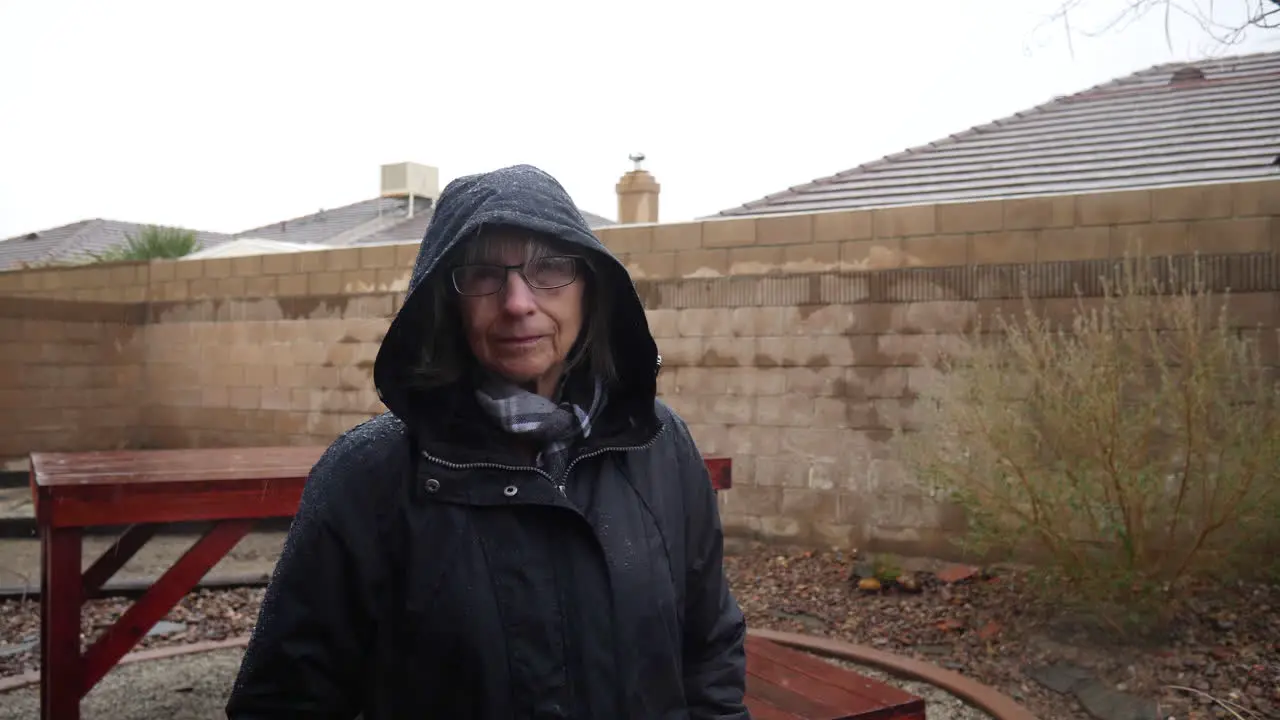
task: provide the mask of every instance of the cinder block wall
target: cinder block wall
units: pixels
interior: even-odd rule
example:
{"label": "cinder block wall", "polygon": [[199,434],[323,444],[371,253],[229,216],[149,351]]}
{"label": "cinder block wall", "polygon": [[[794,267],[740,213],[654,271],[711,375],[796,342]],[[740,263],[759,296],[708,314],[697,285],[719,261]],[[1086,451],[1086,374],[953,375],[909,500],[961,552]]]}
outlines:
{"label": "cinder block wall", "polygon": [[[1047,309],[1063,313],[1077,285],[1092,293],[1109,259],[1140,248],[1147,255],[1213,254],[1218,284],[1232,288],[1239,326],[1279,328],[1280,181],[1161,190],[603,229],[599,236],[632,269],[664,357],[659,392],[688,420],[704,453],[734,457],[736,487],[722,496],[725,521],[732,530],[761,536],[939,554],[950,550],[944,539],[964,522],[957,511],[929,502],[891,458],[886,444],[892,424],[910,413],[913,388],[927,377],[922,362],[980,316],[1029,291]],[[131,348],[109,357],[134,367],[125,409],[137,423],[109,439],[144,448],[322,443],[382,409],[371,386],[372,363],[388,320],[402,299],[416,244],[224,260],[163,262],[0,274],[0,295],[15,303],[54,299],[133,312],[128,323],[98,323],[99,345]],[[59,449],[84,449],[70,428],[90,427],[92,413],[67,411],[46,435],[61,438]],[[79,387],[77,371],[56,369],[47,377],[53,387]],[[4,449],[11,456],[38,447],[20,435]],[[36,395],[0,395],[4,412]],[[7,338],[28,324],[4,325]]]}
{"label": "cinder block wall", "polygon": [[0,463],[34,451],[105,450],[131,444],[135,428],[141,424],[141,407],[137,402],[143,374],[142,314],[135,305],[8,297],[0,296],[0,411]]}
{"label": "cinder block wall", "polygon": [[1280,212],[1280,180],[1125,192],[806,214],[604,229],[600,236],[626,260],[635,278],[706,277],[942,266],[1035,263],[1099,259],[1123,256],[1128,249],[1141,247],[1144,254],[1227,253],[1271,252],[1280,244],[1280,225],[1273,220]]}

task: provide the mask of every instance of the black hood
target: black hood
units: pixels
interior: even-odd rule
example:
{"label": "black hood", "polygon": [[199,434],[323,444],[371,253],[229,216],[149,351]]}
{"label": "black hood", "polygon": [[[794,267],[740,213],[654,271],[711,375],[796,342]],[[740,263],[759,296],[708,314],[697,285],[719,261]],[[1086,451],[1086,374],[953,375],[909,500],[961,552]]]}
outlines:
{"label": "black hood", "polygon": [[646,415],[641,419],[652,420],[656,386],[657,351],[640,299],[630,277],[623,266],[594,235],[563,186],[548,173],[528,165],[520,165],[460,178],[449,183],[440,195],[419,250],[403,306],[392,321],[379,350],[374,369],[374,383],[383,402],[391,412],[412,427],[454,411],[459,394],[447,388],[429,394],[414,388],[412,377],[426,340],[436,330],[432,325],[432,294],[427,281],[435,272],[448,272],[442,262],[453,248],[486,226],[507,226],[555,237],[596,256],[596,292],[612,292],[611,343],[619,381],[610,391],[610,405]]}

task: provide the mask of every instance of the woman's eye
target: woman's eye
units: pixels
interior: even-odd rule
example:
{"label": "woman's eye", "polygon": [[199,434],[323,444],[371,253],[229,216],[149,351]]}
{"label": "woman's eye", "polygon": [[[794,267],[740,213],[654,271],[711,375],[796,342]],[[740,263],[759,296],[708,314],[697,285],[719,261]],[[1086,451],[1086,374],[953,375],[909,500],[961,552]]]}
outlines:
{"label": "woman's eye", "polygon": [[562,282],[573,277],[574,271],[574,264],[572,260],[567,258],[547,258],[534,263],[530,270],[534,277],[545,282]]}

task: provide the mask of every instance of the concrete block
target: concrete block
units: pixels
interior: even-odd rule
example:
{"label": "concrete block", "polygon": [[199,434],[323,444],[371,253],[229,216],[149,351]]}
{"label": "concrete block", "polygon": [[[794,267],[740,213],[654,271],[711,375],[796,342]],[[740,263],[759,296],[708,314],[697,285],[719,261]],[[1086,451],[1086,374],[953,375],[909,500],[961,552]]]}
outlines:
{"label": "concrete block", "polygon": [[764,216],[755,219],[755,241],[761,245],[808,245],[814,243],[814,220],[812,214],[790,214],[786,215]]}

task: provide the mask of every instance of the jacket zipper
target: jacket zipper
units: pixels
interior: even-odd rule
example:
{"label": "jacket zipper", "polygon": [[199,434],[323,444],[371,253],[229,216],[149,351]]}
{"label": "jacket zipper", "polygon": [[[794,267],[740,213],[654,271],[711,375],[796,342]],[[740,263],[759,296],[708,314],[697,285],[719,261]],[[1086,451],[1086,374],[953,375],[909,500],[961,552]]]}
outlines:
{"label": "jacket zipper", "polygon": [[561,481],[556,485],[562,495],[566,495],[566,481],[571,471],[580,461],[609,452],[632,452],[651,448],[663,433],[666,425],[660,425],[659,428],[649,440],[641,445],[629,446],[602,447],[576,457],[569,463],[561,477]]}
{"label": "jacket zipper", "polygon": [[564,470],[559,481],[543,470],[535,466],[517,466],[486,462],[466,463],[455,463],[436,457],[425,451],[421,451],[422,456],[430,461],[454,470],[489,469],[513,472],[532,471],[547,479],[559,492],[562,496],[566,495],[566,481],[571,471],[580,461],[609,452],[631,452],[647,449],[653,446],[666,429],[664,424],[649,440],[642,444],[631,446],[615,446],[603,447],[575,457]]}

